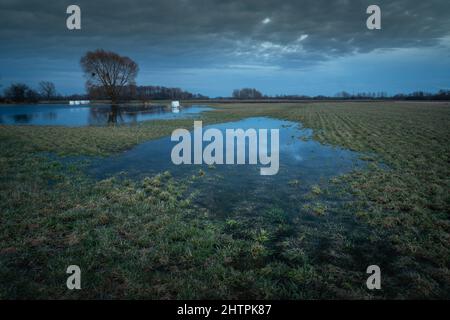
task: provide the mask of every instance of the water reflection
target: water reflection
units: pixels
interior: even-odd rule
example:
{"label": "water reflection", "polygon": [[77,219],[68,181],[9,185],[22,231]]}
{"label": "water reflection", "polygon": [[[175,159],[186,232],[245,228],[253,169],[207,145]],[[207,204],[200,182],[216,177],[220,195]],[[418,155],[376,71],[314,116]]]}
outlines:
{"label": "water reflection", "polygon": [[31,114],[16,114],[12,116],[14,120],[15,123],[22,124],[26,124],[30,122],[33,118],[33,115]]}
{"label": "water reflection", "polygon": [[122,117],[123,112],[118,105],[112,105],[109,110],[105,108],[100,109],[98,108],[91,108],[89,116],[89,124],[94,125],[109,124],[109,125],[113,124],[124,123],[123,115]]}
{"label": "water reflection", "polygon": [[311,189],[312,185],[322,183],[337,175],[343,174],[363,166],[364,162],[358,159],[360,154],[343,149],[323,145],[311,139],[312,130],[301,128],[297,123],[268,118],[250,118],[241,121],[214,125],[203,129],[216,128],[224,132],[227,128],[240,129],[258,128],[267,129],[279,128],[280,140],[280,168],[278,174],[273,176],[260,176],[260,165],[217,165],[213,166],[201,165],[173,165],[171,159],[171,151],[176,142],[172,142],[169,137],[143,143],[124,153],[106,158],[94,160],[88,170],[93,175],[100,179],[123,173],[128,177],[138,179],[168,170],[177,178],[187,178],[199,175],[201,171],[205,173],[192,185],[198,192],[197,202],[216,213],[225,214],[244,207],[256,209],[262,209],[275,205],[294,213],[305,196]]}
{"label": "water reflection", "polygon": [[170,108],[162,105],[158,106],[150,106],[146,105],[138,106],[117,105],[85,106],[51,105],[18,105],[14,106],[0,106],[0,124],[17,125],[45,125],[68,126],[72,127],[77,126],[97,126],[112,125],[135,124],[142,121],[156,119],[167,119],[183,117],[187,117],[210,109],[211,108],[200,106],[196,106],[181,108],[177,112],[173,112]]}

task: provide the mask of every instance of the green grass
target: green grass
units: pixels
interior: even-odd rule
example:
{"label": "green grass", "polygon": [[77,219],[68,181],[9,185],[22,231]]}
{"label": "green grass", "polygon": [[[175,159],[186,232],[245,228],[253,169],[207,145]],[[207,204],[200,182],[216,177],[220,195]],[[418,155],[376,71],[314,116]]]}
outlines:
{"label": "green grass", "polygon": [[[314,139],[323,143],[363,152],[366,159],[373,162],[368,169],[333,179],[329,186],[313,186],[307,196],[308,204],[298,203],[298,217],[288,217],[280,207],[258,213],[246,208],[222,218],[205,208],[194,206],[187,187],[191,181],[176,181],[167,173],[137,181],[118,179],[95,181],[85,176],[77,165],[64,166],[45,156],[45,152],[67,155],[106,155],[127,149],[138,143],[170,134],[177,127],[192,128],[193,120],[167,120],[151,121],[135,127],[93,127],[81,128],[0,126],[0,298],[11,298],[263,298],[295,299],[311,298],[450,298],[449,212],[450,208],[450,105],[446,103],[378,103],[238,104],[217,105],[217,110],[198,116],[206,123],[232,121],[251,116],[268,116],[300,122],[314,131]],[[381,265],[383,290],[375,292],[365,289],[365,268],[371,264]],[[65,268],[75,263],[82,268],[82,291],[67,291]],[[203,179],[209,172],[200,172],[194,179]],[[296,181],[291,183],[294,193],[301,183]]]}

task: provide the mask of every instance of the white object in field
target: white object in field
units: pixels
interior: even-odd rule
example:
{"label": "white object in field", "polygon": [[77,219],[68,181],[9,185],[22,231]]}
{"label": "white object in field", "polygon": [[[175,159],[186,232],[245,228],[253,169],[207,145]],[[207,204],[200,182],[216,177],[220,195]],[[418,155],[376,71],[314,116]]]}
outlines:
{"label": "white object in field", "polygon": [[89,104],[90,102],[90,100],[70,100],[69,103],[71,105],[82,105]]}
{"label": "white object in field", "polygon": [[175,113],[179,113],[180,111],[178,107],[174,108],[172,108],[172,112]]}
{"label": "white object in field", "polygon": [[180,105],[179,101],[172,101],[171,104],[172,108],[176,108],[180,107]]}

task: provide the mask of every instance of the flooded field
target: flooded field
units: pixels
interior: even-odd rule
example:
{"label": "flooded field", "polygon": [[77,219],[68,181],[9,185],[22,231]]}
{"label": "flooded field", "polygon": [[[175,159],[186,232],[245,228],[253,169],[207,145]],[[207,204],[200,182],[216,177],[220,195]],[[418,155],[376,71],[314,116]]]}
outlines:
{"label": "flooded field", "polygon": [[[147,299],[363,299],[448,298],[450,293],[448,230],[449,195],[449,105],[442,103],[355,102],[351,103],[319,102],[315,103],[282,103],[212,105],[212,111],[172,118],[140,122],[136,125],[90,125],[77,127],[34,125],[0,125],[0,206],[1,216],[0,279],[10,279],[0,287],[0,297],[14,298]],[[172,131],[181,128],[191,131],[195,120],[203,120],[203,128],[232,129],[279,129],[279,172],[272,176],[262,176],[259,169],[265,165],[172,165],[171,150],[177,143],[170,140]],[[67,266],[75,263],[83,269],[83,290],[65,290]],[[382,273],[382,290],[367,290],[367,269],[370,265],[379,265]],[[106,111],[101,124],[109,119]]]}
{"label": "flooded field", "polygon": [[304,128],[298,123],[270,118],[257,117],[245,119],[240,121],[211,125],[203,129],[215,128],[224,133],[226,129],[279,129],[279,154],[280,168],[278,174],[271,176],[260,176],[260,165],[249,165],[248,140],[246,146],[246,164],[199,165],[189,164],[173,165],[171,158],[171,150],[177,142],[171,141],[170,137],[163,138],[146,142],[120,154],[105,158],[94,160],[88,170],[90,174],[99,179],[104,179],[118,175],[137,180],[163,172],[169,171],[173,177],[183,179],[198,176],[192,184],[192,189],[198,191],[196,201],[213,212],[224,215],[245,206],[251,205],[256,212],[273,207],[278,207],[294,214],[303,203],[301,197],[310,192],[313,185],[318,188],[332,178],[363,167],[364,163],[359,158],[359,154],[341,148],[323,145],[311,139],[312,131]]}
{"label": "flooded field", "polygon": [[82,126],[102,126],[110,124],[132,124],[148,120],[163,119],[172,119],[188,117],[210,109],[211,108],[200,106],[184,107],[174,110],[166,106],[123,106],[97,105],[93,106],[87,105],[83,106],[55,105],[50,105],[28,105],[0,106],[0,124],[15,125],[41,125],[77,127]]}

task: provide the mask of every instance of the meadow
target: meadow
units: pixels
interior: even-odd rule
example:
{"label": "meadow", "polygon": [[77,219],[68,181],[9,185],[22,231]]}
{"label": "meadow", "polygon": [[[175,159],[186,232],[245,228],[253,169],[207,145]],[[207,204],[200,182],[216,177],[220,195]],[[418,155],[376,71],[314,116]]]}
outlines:
{"label": "meadow", "polygon": [[[332,179],[324,186],[314,186],[298,205],[298,216],[288,215],[278,208],[258,213],[247,207],[225,217],[195,203],[195,195],[189,187],[193,180],[204,178],[205,172],[183,180],[175,179],[168,171],[136,181],[119,177],[97,180],[84,173],[82,161],[70,163],[59,161],[68,156],[104,156],[124,151],[142,142],[169,135],[175,128],[193,128],[193,119],[161,120],[148,121],[136,126],[66,128],[62,127],[0,126],[0,298],[103,299],[117,298],[122,299],[373,299],[450,298],[450,104],[434,102],[389,102],[350,102],[210,104],[216,109],[196,116],[207,124],[233,121],[250,117],[265,116],[297,122],[313,130],[313,140],[359,152],[370,166]],[[82,268],[82,290],[67,290],[65,269],[73,263]],[[365,269],[372,264],[380,265],[382,272],[382,290],[367,290]],[[294,194],[297,182],[292,181]]]}

